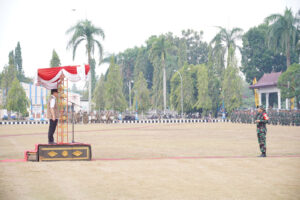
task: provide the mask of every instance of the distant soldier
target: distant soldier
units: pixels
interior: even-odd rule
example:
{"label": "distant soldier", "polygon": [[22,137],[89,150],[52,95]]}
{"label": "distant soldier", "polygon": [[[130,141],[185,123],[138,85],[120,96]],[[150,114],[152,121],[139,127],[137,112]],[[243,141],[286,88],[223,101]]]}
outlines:
{"label": "distant soldier", "polygon": [[300,111],[298,111],[300,110],[296,111],[296,115],[295,124],[296,126],[300,126]]}
{"label": "distant soldier", "polygon": [[258,108],[258,112],[256,116],[256,121],[255,121],[257,125],[257,133],[258,141],[261,153],[262,154],[258,157],[266,157],[266,136],[267,130],[266,125],[268,122],[269,118],[263,106],[261,106]]}

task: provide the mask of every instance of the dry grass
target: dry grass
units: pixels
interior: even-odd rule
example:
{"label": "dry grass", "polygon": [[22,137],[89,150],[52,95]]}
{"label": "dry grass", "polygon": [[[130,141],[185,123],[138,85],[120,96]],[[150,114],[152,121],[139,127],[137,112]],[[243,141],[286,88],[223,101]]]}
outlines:
{"label": "dry grass", "polygon": [[[189,199],[300,199],[300,127],[269,126],[267,137],[267,152],[270,157],[266,158],[256,158],[259,152],[254,125],[230,124],[232,123],[202,124],[144,124],[76,125],[76,141],[92,144],[93,159],[111,158],[130,158],[129,160],[109,161],[100,160],[88,162],[42,162],[38,163],[28,162],[0,162],[0,199],[136,199],[140,200],[147,199]],[[10,125],[8,126],[0,126],[0,159],[22,159],[24,150],[34,149],[34,144],[47,142],[47,125]],[[173,159],[176,157],[200,157],[185,159]],[[224,158],[211,158],[218,155]],[[164,159],[151,159],[153,158],[166,158]]]}

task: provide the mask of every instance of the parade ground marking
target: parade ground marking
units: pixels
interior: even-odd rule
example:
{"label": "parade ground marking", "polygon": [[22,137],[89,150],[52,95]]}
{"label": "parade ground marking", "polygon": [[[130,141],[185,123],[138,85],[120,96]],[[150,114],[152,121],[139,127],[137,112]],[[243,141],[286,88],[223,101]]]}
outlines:
{"label": "parade ground marking", "polygon": [[[130,161],[149,160],[178,160],[197,159],[242,159],[255,158],[259,159],[276,158],[300,158],[300,155],[270,155],[272,156],[268,156],[265,158],[261,158],[250,156],[200,156],[194,157],[196,156],[184,157],[164,157],[144,158],[95,158],[91,160],[93,161],[125,161],[132,160]],[[26,162],[26,160],[24,159],[3,159],[5,160],[0,160],[0,162]]]}

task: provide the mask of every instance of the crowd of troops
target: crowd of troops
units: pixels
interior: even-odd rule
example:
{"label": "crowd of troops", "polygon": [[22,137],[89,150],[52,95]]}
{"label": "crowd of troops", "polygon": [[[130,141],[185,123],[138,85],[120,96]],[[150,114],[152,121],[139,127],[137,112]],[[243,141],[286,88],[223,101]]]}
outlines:
{"label": "crowd of troops", "polygon": [[[90,122],[91,123],[113,123],[114,120],[117,119],[117,115],[115,112],[111,111],[91,112],[90,116],[87,112],[83,112],[79,111],[81,112],[74,113],[74,123],[81,123],[86,124]],[[71,124],[72,120],[72,116],[70,115],[69,115],[69,121]]]}
{"label": "crowd of troops", "polygon": [[[300,126],[300,110],[280,110],[268,109],[267,113],[269,117],[269,124],[275,125],[294,126]],[[256,115],[257,115],[257,110],[237,110],[232,113],[230,118],[231,122],[236,123],[250,123],[248,124],[254,123]]]}

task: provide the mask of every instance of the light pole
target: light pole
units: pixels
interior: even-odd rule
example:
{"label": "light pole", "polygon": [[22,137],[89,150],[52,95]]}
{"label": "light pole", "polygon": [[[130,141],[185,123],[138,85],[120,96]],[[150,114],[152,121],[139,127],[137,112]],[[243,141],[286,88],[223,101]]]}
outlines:
{"label": "light pole", "polygon": [[129,111],[131,114],[131,83],[135,82],[132,80],[131,79],[128,83],[129,91]]}
{"label": "light pole", "polygon": [[177,70],[174,70],[175,73],[176,71],[179,75],[181,80],[181,117],[183,117],[183,87],[182,83],[183,81],[181,73]]}
{"label": "light pole", "polygon": [[136,106],[135,111],[136,109],[135,116],[135,120],[138,120],[138,92],[139,91],[135,90],[134,91],[136,98]]}
{"label": "light pole", "polygon": [[221,94],[222,93],[221,96],[222,94],[222,118],[223,120],[227,117],[225,115],[225,111],[224,98],[224,93],[222,91],[222,88],[219,88]]}

